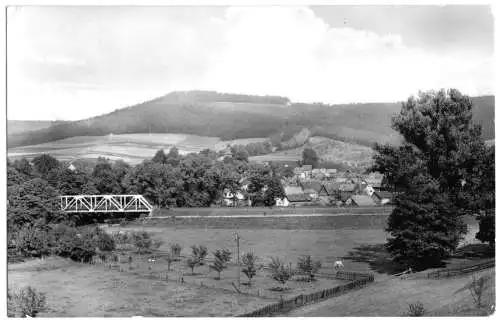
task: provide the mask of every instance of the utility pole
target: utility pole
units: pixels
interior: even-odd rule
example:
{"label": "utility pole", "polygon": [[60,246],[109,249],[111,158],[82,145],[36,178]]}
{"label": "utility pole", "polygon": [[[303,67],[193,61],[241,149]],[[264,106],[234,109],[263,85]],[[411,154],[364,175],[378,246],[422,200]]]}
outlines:
{"label": "utility pole", "polygon": [[237,246],[237,274],[238,286],[238,290],[240,287],[240,254],[239,250],[240,244],[240,237],[238,233],[234,231],[233,235],[235,239]]}

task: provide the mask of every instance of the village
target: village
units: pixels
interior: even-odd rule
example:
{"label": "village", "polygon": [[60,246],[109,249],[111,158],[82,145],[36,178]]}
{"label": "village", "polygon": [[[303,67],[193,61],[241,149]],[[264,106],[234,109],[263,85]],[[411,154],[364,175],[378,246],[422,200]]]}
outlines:
{"label": "village", "polygon": [[[349,206],[378,206],[391,204],[393,199],[393,193],[382,185],[383,175],[376,173],[372,173],[364,175],[347,171],[343,172],[339,172],[335,169],[318,168],[314,169],[311,164],[293,168],[293,176],[289,177],[283,177],[281,180],[284,192],[284,197],[275,197],[275,206],[280,207],[313,206],[328,206],[332,207]],[[231,207],[244,207],[252,206],[251,199],[248,199],[247,192],[250,182],[246,177],[240,180],[240,189],[234,193],[227,189],[224,192],[224,206]]]}

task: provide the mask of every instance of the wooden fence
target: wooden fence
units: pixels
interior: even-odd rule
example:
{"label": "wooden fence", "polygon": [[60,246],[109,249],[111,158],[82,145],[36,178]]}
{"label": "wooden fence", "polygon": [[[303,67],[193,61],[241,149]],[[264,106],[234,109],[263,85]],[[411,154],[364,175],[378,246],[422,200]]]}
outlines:
{"label": "wooden fence", "polygon": [[365,274],[340,271],[336,273],[343,279],[350,278],[357,278],[357,279],[349,283],[320,291],[309,294],[302,294],[287,300],[282,300],[277,303],[271,304],[257,310],[237,316],[238,317],[268,317],[274,315],[288,312],[296,308],[330,298],[341,295],[349,291],[363,287],[374,281],[374,276],[371,274]]}
{"label": "wooden fence", "polygon": [[431,272],[427,274],[427,277],[431,279],[437,279],[465,275],[476,272],[486,269],[491,268],[495,266],[495,260],[489,260],[484,262],[472,265],[462,267],[458,267],[442,270]]}

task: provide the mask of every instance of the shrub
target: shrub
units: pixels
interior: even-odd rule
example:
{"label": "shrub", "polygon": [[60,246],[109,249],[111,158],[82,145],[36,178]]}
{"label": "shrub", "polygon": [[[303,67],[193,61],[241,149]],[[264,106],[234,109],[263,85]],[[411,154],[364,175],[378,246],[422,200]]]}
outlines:
{"label": "shrub", "polygon": [[15,247],[18,253],[23,256],[28,257],[40,257],[45,256],[50,254],[50,243],[47,231],[37,229],[31,226],[23,226],[17,233],[14,237]]}
{"label": "shrub", "polygon": [[481,307],[482,305],[482,299],[483,295],[487,288],[487,286],[488,278],[484,276],[477,278],[474,274],[472,281],[469,286],[469,290],[475,302],[477,307]]}
{"label": "shrub", "polygon": [[286,283],[290,280],[294,273],[292,268],[291,265],[287,266],[277,258],[273,257],[271,263],[269,263],[269,267],[271,274],[272,279],[276,281],[281,284],[282,288],[283,290],[284,288]]}
{"label": "shrub", "polygon": [[44,292],[39,292],[30,286],[24,288],[16,290],[12,290],[8,289],[7,298],[7,309],[8,317],[21,317],[23,318],[27,316],[34,317],[40,312],[46,309],[46,296]]}
{"label": "shrub", "polygon": [[487,274],[478,278],[474,274],[471,282],[467,284],[462,288],[456,291],[454,294],[467,290],[469,291],[477,307],[482,307],[482,299],[492,280],[492,276]]}
{"label": "shrub", "polygon": [[69,258],[73,260],[87,262],[91,260],[96,253],[96,244],[91,237],[82,235],[78,233],[77,229],[64,225],[58,225],[53,229],[51,230],[50,235],[51,244],[53,253],[62,257]]}
{"label": "shrub", "polygon": [[99,227],[93,227],[91,228],[86,228],[82,233],[83,239],[91,241],[94,247],[96,247],[101,251],[113,251],[115,248],[115,242],[113,238]]}
{"label": "shrub", "polygon": [[158,250],[164,243],[163,241],[159,240],[153,240],[152,245],[152,249],[154,250]]}
{"label": "shrub", "polygon": [[150,234],[145,231],[136,231],[138,232],[133,232],[131,233],[133,245],[134,245],[136,249],[139,254],[146,254],[151,252],[152,244],[153,246],[153,241],[150,235]]}
{"label": "shrub", "polygon": [[171,243],[170,246],[171,253],[172,257],[177,258],[179,258],[182,250],[182,246],[180,244],[176,243]]}
{"label": "shrub", "polygon": [[309,255],[305,255],[307,256],[303,256],[299,257],[297,264],[297,267],[300,272],[307,275],[309,277],[309,281],[310,281],[314,280],[314,276],[318,271],[321,267],[321,262],[319,261],[313,261],[311,256]]}
{"label": "shrub", "polygon": [[407,315],[410,316],[415,317],[419,317],[424,315],[426,311],[422,303],[420,302],[418,302],[414,304],[409,304],[408,307]]}
{"label": "shrub", "polygon": [[204,261],[206,256],[208,255],[208,250],[206,246],[200,245],[198,246],[194,245],[192,247],[191,246],[193,255],[197,260],[199,265],[202,266],[204,265]]}
{"label": "shrub", "polygon": [[242,272],[246,275],[249,280],[249,284],[251,284],[251,282],[252,278],[256,275],[257,271],[257,265],[256,265],[258,258],[255,254],[251,252],[247,252],[242,255],[242,261],[243,265]]}
{"label": "shrub", "polygon": [[213,254],[215,258],[214,262],[210,265],[209,264],[210,269],[212,269],[219,273],[217,279],[220,279],[222,271],[227,268],[227,263],[230,261],[231,253],[230,251],[223,249],[219,249],[212,253]]}

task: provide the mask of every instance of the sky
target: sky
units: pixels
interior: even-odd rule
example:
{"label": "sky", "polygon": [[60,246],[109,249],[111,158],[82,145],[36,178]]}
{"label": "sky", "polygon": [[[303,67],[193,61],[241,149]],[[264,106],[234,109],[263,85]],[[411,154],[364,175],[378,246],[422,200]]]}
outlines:
{"label": "sky", "polygon": [[286,96],[295,102],[349,103],[356,102],[389,102],[402,101],[422,90],[454,87],[471,96],[493,94],[494,20],[489,6],[379,6],[238,7],[8,7],[7,14],[7,114],[9,120],[74,120],[92,117],[164,95],[172,91],[197,89],[249,94]]}

